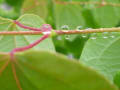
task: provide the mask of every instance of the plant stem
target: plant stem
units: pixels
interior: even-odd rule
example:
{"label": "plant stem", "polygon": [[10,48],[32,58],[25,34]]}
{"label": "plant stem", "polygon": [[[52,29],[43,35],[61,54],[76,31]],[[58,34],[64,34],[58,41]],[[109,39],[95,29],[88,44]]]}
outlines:
{"label": "plant stem", "polygon": [[18,21],[14,20],[13,22],[20,27],[26,29],[34,31],[40,31],[45,32],[53,30],[52,29],[51,25],[47,24],[43,24],[40,28],[30,27],[22,24]]}
{"label": "plant stem", "polygon": [[[27,46],[19,48],[14,48],[10,53],[11,60],[15,60],[14,55],[15,52],[21,52],[29,49],[32,48],[38,44],[42,41],[50,36],[52,29],[51,25],[47,24],[43,24],[41,28],[37,28],[26,26],[22,24],[18,21],[14,20],[16,21],[12,21],[19,26],[19,27],[30,30],[37,32],[39,32],[43,34],[44,34],[40,39],[33,43]],[[10,32],[7,32],[7,34],[10,34]],[[14,34],[16,33],[15,31]]]}
{"label": "plant stem", "polygon": [[36,31],[41,31],[41,29],[39,28],[37,28],[26,26],[15,20],[13,22],[18,25],[18,26],[22,28],[31,30]]}
{"label": "plant stem", "polygon": [[79,2],[75,1],[70,2],[66,1],[59,1],[55,0],[56,3],[59,4],[63,4],[64,5],[69,4],[82,5],[87,5],[91,4],[96,5],[101,5],[101,4],[105,6],[111,6],[116,7],[120,7],[120,4],[118,3],[114,3],[108,2],[104,0],[101,1],[103,2],[98,1],[94,2],[95,1],[91,2],[93,1],[83,1]]}
{"label": "plant stem", "polygon": [[[120,28],[99,28],[101,29],[97,29],[83,30],[53,30],[57,33],[56,34],[60,35],[69,34],[67,35],[72,34],[83,34],[96,33],[109,32],[120,32]],[[18,31],[20,32],[16,31],[3,31],[5,32],[0,32],[0,35],[42,35],[45,34],[41,31]]]}
{"label": "plant stem", "polygon": [[[51,25],[47,24],[43,24],[41,28],[37,28],[26,26],[20,23],[18,22],[20,21],[14,21],[14,23],[18,25],[20,27],[26,29],[33,30],[31,31],[18,31],[20,32],[12,31],[13,32],[8,31],[4,32],[0,32],[0,35],[38,35],[43,34],[43,35],[40,39],[33,43],[29,45],[24,47],[18,48],[13,49],[10,53],[11,60],[15,60],[14,55],[14,53],[19,52],[21,52],[29,49],[32,48],[38,44],[42,41],[49,37],[50,35],[51,37],[52,31],[51,33],[52,29]],[[83,34],[94,33],[109,32],[120,32],[120,28],[99,28],[101,29],[96,29],[82,30],[57,30],[53,31],[58,35],[71,34]]]}
{"label": "plant stem", "polygon": [[27,46],[19,48],[14,48],[10,53],[11,60],[15,60],[14,55],[14,53],[24,51],[29,49],[32,48],[38,44],[42,41],[49,37],[49,34],[45,34],[47,35],[43,35],[40,39],[33,43]]}

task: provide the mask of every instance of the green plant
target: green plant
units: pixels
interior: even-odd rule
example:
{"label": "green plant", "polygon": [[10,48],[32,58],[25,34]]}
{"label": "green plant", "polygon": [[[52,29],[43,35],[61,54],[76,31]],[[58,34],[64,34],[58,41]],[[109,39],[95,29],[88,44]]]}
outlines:
{"label": "green plant", "polygon": [[[119,55],[120,51],[120,30],[119,25],[120,13],[119,15],[120,7],[120,1],[118,0],[83,0],[24,0],[17,1],[17,0],[0,0],[0,7],[4,3],[13,7],[12,13],[11,10],[6,11],[0,8],[0,70],[0,86],[1,90],[119,90],[120,84],[119,78],[120,78],[119,72],[120,64],[119,66],[120,59]],[[16,3],[13,5],[13,1]]]}

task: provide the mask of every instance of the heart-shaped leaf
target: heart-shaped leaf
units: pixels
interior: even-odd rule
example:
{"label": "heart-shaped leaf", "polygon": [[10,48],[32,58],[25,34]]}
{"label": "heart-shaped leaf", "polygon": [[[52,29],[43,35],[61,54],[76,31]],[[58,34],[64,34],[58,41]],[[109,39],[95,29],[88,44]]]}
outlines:
{"label": "heart-shaped leaf", "polygon": [[[89,39],[86,44],[84,48],[81,56],[80,61],[82,61],[89,66],[93,67],[95,69],[105,75],[109,80],[113,80],[113,78],[116,73],[116,72],[120,70],[120,54],[119,56],[120,50],[119,51],[120,45],[120,39],[119,34],[120,36],[119,32],[118,34],[111,34],[108,36],[107,36],[109,38],[105,38],[106,36],[103,36],[103,34],[99,35],[101,36],[96,36],[96,39],[95,40]],[[114,37],[114,38],[111,37],[115,36]]]}
{"label": "heart-shaped leaf", "polygon": [[2,89],[3,90],[37,90],[117,90],[117,88],[106,80],[103,76],[99,75],[98,73],[91,69],[81,64],[75,60],[71,60],[67,58],[62,55],[56,54],[50,53],[52,52],[40,51],[28,51],[26,52],[17,54],[15,57],[16,57],[16,60],[12,61],[13,60],[9,60],[9,55],[7,54],[0,54],[0,86]]}

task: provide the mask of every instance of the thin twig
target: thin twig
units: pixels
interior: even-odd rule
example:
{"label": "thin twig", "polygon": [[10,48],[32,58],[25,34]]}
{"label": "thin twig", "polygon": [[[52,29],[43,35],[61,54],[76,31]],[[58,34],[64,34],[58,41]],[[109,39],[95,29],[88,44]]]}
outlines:
{"label": "thin twig", "polygon": [[[96,29],[82,30],[53,30],[57,33],[56,34],[60,35],[69,34],[83,34],[96,33],[109,32],[120,32],[120,28],[99,28],[101,29]],[[16,31],[2,31],[4,32],[0,32],[0,35],[43,35],[44,33],[40,31],[18,31],[20,32]]]}
{"label": "thin twig", "polygon": [[103,1],[101,2],[96,2],[84,1],[79,2],[75,1],[70,2],[64,1],[56,1],[56,0],[54,1],[58,4],[65,4],[63,5],[70,4],[74,4],[78,5],[76,4],[81,5],[86,5],[90,4],[99,5],[104,4],[104,6],[111,6],[120,7],[120,3],[115,3]]}
{"label": "thin twig", "polygon": [[29,49],[32,48],[38,44],[42,41],[48,38],[49,36],[49,34],[47,34],[43,36],[38,40],[31,44],[30,45],[18,48],[15,48],[10,52],[11,60],[15,60],[15,58],[14,53],[19,52],[21,52]]}

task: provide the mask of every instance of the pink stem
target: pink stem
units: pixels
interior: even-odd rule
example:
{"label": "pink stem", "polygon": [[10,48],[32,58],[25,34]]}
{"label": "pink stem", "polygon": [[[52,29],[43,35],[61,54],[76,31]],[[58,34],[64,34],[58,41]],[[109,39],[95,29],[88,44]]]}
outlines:
{"label": "pink stem", "polygon": [[22,24],[15,20],[14,19],[14,23],[18,25],[18,26],[22,28],[31,30],[36,31],[41,31],[41,29],[39,28],[37,28],[26,26]]}
{"label": "pink stem", "polygon": [[40,39],[33,43],[27,46],[19,48],[17,48],[13,49],[10,53],[11,59],[12,60],[16,59],[14,57],[14,53],[24,51],[29,49],[35,46],[41,42],[42,41],[49,37],[49,34],[45,34],[47,35],[43,35]]}
{"label": "pink stem", "polygon": [[49,37],[50,34],[52,29],[51,25],[47,24],[43,24],[41,28],[37,28],[26,26],[22,24],[15,20],[14,23],[18,25],[18,26],[22,28],[31,30],[36,31],[40,31],[44,34],[40,39],[33,43],[29,45],[24,47],[18,48],[13,49],[10,53],[11,60],[12,60],[16,59],[14,58],[14,54],[15,52],[19,52],[27,50],[35,46],[45,39]]}

